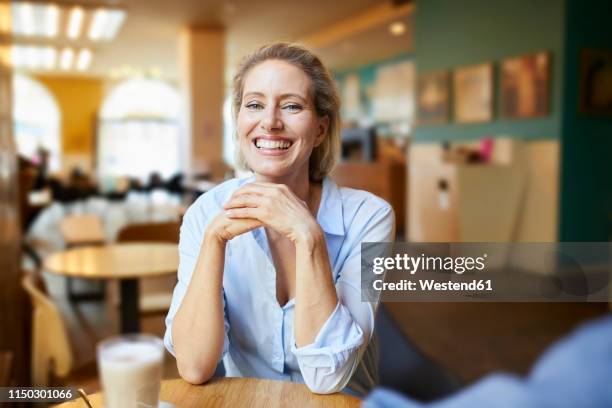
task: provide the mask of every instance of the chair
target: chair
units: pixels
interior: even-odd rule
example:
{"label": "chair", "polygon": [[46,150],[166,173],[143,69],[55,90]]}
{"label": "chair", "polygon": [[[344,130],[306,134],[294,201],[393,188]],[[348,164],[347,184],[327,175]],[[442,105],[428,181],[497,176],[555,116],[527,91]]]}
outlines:
{"label": "chair", "polygon": [[375,331],[379,342],[379,385],[393,389],[423,402],[436,400],[452,394],[460,388],[461,384],[457,378],[445,371],[435,362],[425,355],[412,343],[403,334],[383,304],[381,303],[378,309]]}
{"label": "chair", "polygon": [[[60,222],[60,230],[67,248],[90,245],[104,245],[106,241],[103,224],[101,220],[98,216],[90,214],[82,214],[78,215],[68,215]],[[67,276],[66,281],[67,294],[69,298],[76,301],[81,300],[102,299],[104,294],[104,282],[100,282],[101,288],[99,291],[86,293],[76,293],[73,289],[73,278]]]}
{"label": "chair", "polygon": [[7,387],[11,385],[11,381],[12,365],[13,355],[11,351],[0,351],[0,387]]}
{"label": "chair", "polygon": [[179,243],[180,225],[178,222],[161,222],[159,223],[150,223],[134,224],[128,225],[120,230],[117,240],[120,242],[156,242]]}
{"label": "chair", "polygon": [[[161,222],[159,223],[152,223],[132,224],[127,226],[120,230],[117,239],[118,242],[155,242],[176,243],[178,246],[180,230],[180,222]],[[166,313],[171,303],[172,295],[172,291],[176,283],[176,277],[164,277],[140,279],[140,310],[144,313]]]}
{"label": "chair", "polygon": [[71,337],[63,318],[57,306],[49,296],[43,279],[38,272],[29,271],[24,273],[21,283],[23,288],[29,295],[32,305],[32,327],[31,382],[33,386],[65,385],[71,383],[83,384],[96,378],[96,366],[95,361],[87,361],[81,354],[80,358],[72,346]]}
{"label": "chair", "polygon": [[67,247],[73,247],[87,245],[102,245],[106,242],[104,228],[101,220],[98,216],[89,214],[83,214],[81,215],[67,215],[62,221],[60,227],[61,232]]}
{"label": "chair", "polygon": [[67,377],[73,368],[73,359],[68,334],[59,310],[53,302],[47,295],[43,280],[35,277],[31,274],[25,274],[22,279],[22,286],[28,294],[32,303],[32,344],[31,377],[32,385],[39,386],[48,386],[51,382],[51,376],[62,378]]}

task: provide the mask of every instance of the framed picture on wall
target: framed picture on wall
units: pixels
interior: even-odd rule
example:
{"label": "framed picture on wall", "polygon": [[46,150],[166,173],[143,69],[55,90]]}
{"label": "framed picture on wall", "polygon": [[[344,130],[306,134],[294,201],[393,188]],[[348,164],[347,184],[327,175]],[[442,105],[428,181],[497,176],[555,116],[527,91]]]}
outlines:
{"label": "framed picture on wall", "polygon": [[587,115],[594,116],[604,116],[608,117],[612,116],[612,50],[584,50],[581,55],[580,72],[580,112]]}
{"label": "framed picture on wall", "polygon": [[450,75],[448,71],[439,71],[437,72],[426,73],[420,75],[417,82],[417,124],[421,125],[440,124],[447,123],[449,119],[449,104],[450,100],[449,91],[449,81]]}
{"label": "framed picture on wall", "polygon": [[413,126],[415,113],[414,99],[415,77],[415,65],[414,61],[404,61],[399,63],[387,64],[376,69],[375,81],[371,92],[372,112],[373,118],[378,122],[405,122],[411,127]]}
{"label": "framed picture on wall", "polygon": [[456,123],[473,123],[490,121],[492,118],[493,104],[493,67],[492,63],[484,63],[476,65],[468,66],[455,69],[453,75],[454,116]]}
{"label": "framed picture on wall", "polygon": [[360,79],[356,73],[351,73],[345,79],[342,88],[342,98],[343,120],[349,122],[353,122],[357,124],[360,119],[364,116],[364,110],[362,105]]}
{"label": "framed picture on wall", "polygon": [[544,116],[549,113],[549,104],[550,58],[548,52],[539,52],[535,54],[505,59],[501,62],[501,116],[505,118],[528,118]]}

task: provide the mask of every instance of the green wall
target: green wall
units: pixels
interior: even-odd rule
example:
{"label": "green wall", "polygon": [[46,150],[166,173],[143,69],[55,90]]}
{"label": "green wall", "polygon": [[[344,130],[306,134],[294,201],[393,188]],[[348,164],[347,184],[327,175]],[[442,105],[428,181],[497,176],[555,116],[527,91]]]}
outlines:
{"label": "green wall", "polygon": [[[529,120],[505,120],[499,118],[497,103],[493,122],[483,124],[465,125],[453,124],[424,126],[416,129],[415,142],[463,141],[488,136],[507,136],[529,139],[558,139],[561,143],[560,204],[559,241],[609,241],[612,236],[612,117],[589,117],[579,112],[579,72],[581,51],[586,48],[612,50],[612,0],[516,0],[509,2],[494,2],[483,0],[446,1],[442,0],[419,0],[417,4],[415,19],[415,59],[418,73],[448,69],[492,60],[498,67],[502,58],[546,50],[551,53],[551,111],[548,117]],[[496,97],[500,90],[496,86]]]}
{"label": "green wall", "polygon": [[[464,125],[454,124],[423,126],[416,129],[415,142],[427,142],[468,140],[485,136],[509,136],[525,138],[560,138],[561,118],[563,50],[564,0],[519,0],[496,2],[485,0],[422,0],[417,2],[415,18],[415,57],[418,73],[447,69],[489,61],[496,67],[503,58],[547,50],[551,55],[551,95],[550,114],[546,117],[527,120],[511,120],[499,118],[498,109],[499,103],[495,104],[493,122]],[[495,94],[500,95],[497,88]]]}
{"label": "green wall", "polygon": [[591,0],[587,2],[576,0],[567,0],[566,31],[565,75],[563,85],[565,95],[563,103],[562,128],[561,191],[561,218],[560,241],[609,241],[612,235],[612,117],[592,117],[586,116],[578,111],[580,55],[583,49],[606,49],[612,52],[612,25],[610,19],[612,15],[612,2],[608,0]]}

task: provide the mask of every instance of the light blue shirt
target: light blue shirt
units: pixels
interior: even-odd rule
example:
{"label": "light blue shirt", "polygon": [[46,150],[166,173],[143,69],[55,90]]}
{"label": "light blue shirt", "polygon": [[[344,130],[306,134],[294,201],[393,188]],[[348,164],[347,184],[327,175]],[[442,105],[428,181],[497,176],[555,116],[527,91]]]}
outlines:
{"label": "light blue shirt", "polygon": [[[294,298],[283,306],[279,305],[276,296],[276,274],[264,228],[259,228],[232,239],[226,247],[223,286],[225,337],[222,356],[227,376],[242,377],[256,377],[305,383],[315,393],[330,393],[340,391],[346,386],[357,393],[364,394],[377,383],[377,357],[376,342],[371,341],[377,304],[361,302],[361,247],[361,242],[375,242],[392,241],[394,237],[394,214],[388,203],[368,192],[338,187],[330,178],[324,178],[317,221],[324,232],[334,281],[339,301],[335,309],[321,329],[312,344],[297,349],[294,336]],[[174,355],[171,332],[173,319],[185,294],[195,267],[203,237],[209,221],[223,210],[222,206],[239,187],[255,179],[231,179],[200,196],[185,214],[180,235],[178,280],[166,321],[165,346]]]}

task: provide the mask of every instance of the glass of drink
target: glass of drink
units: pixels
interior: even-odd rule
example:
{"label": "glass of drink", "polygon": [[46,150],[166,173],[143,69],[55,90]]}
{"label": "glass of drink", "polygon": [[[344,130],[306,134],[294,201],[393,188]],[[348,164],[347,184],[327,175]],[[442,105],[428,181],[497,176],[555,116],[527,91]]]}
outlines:
{"label": "glass of drink", "polygon": [[149,335],[122,335],[105,340],[99,343],[97,349],[97,357],[99,374],[101,379],[104,398],[106,408],[158,407],[164,352],[163,342],[159,338]]}

